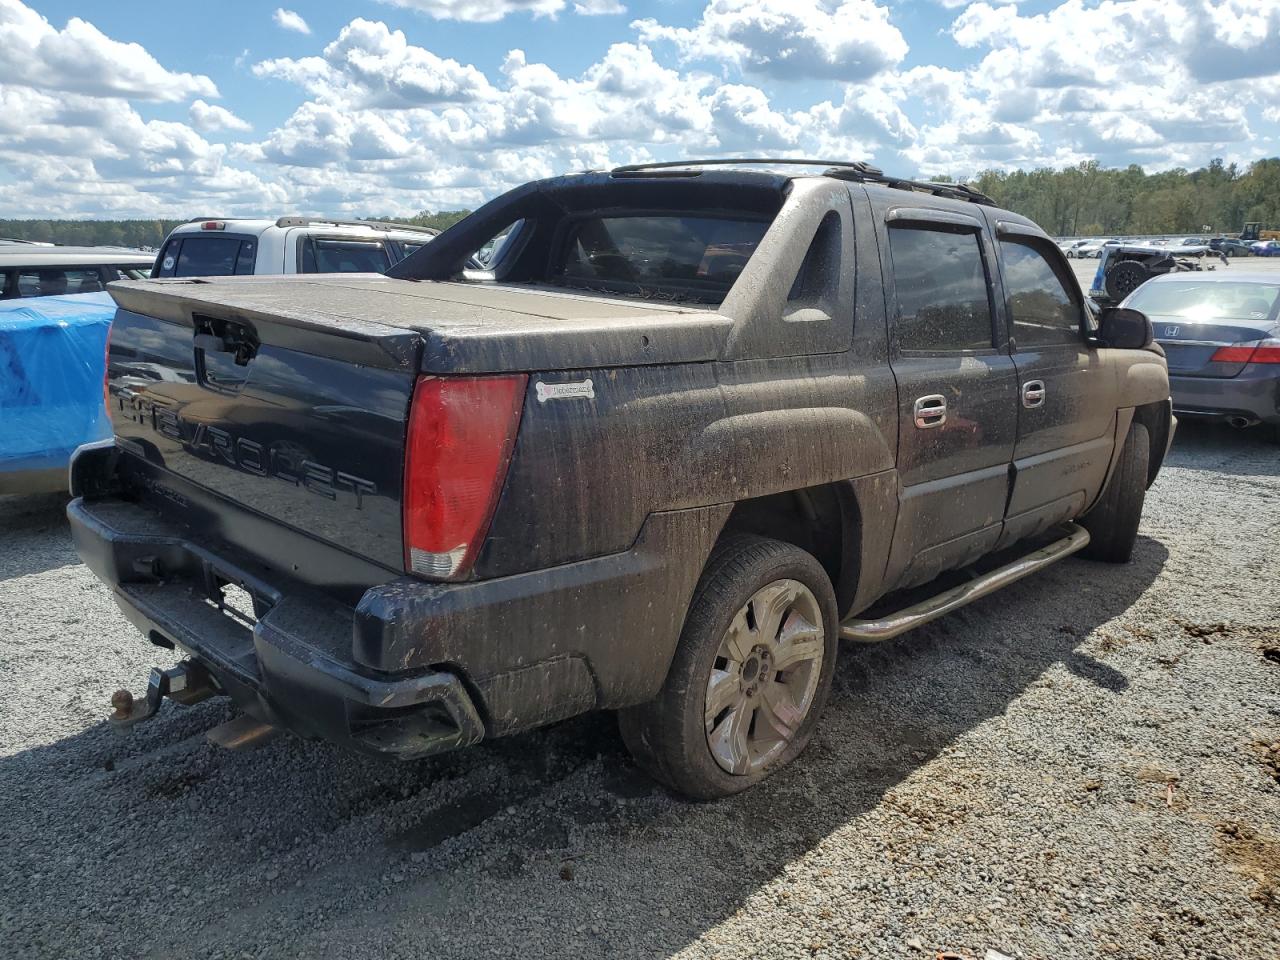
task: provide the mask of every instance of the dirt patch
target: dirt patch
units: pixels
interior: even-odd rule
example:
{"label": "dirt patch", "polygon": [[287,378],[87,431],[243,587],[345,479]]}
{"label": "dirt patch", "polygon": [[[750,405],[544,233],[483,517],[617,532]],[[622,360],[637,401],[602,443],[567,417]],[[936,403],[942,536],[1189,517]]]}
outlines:
{"label": "dirt patch", "polygon": [[1212,643],[1214,638],[1228,635],[1231,631],[1226,623],[1220,622],[1206,624],[1192,622],[1184,620],[1174,620],[1187,635],[1200,639],[1207,643]]}
{"label": "dirt patch", "polygon": [[1256,885],[1249,897],[1271,911],[1280,912],[1280,840],[1256,830],[1245,824],[1230,822],[1218,825],[1218,839],[1227,857],[1237,871],[1251,878]]}
{"label": "dirt patch", "polygon": [[1260,740],[1254,744],[1254,750],[1264,770],[1276,784],[1280,784],[1280,738]]}

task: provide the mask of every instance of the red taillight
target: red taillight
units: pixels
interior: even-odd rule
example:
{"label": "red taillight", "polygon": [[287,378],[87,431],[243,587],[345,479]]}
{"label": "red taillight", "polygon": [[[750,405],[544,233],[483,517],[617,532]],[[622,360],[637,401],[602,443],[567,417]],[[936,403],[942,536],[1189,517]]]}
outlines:
{"label": "red taillight", "polygon": [[1213,362],[1267,364],[1280,364],[1280,340],[1269,340],[1219,347],[1209,359]]}
{"label": "red taillight", "polygon": [[1248,363],[1257,348],[1252,344],[1243,346],[1231,346],[1221,347],[1214,352],[1210,359],[1211,362],[1237,363]]}
{"label": "red taillight", "polygon": [[201,223],[201,230],[224,230],[226,227],[226,223],[222,221],[206,221]]}
{"label": "red taillight", "polygon": [[1249,362],[1257,364],[1280,364],[1280,344],[1273,341],[1268,341],[1260,345],[1255,349],[1254,353]]}
{"label": "red taillight", "polygon": [[407,571],[435,579],[458,579],[469,571],[486,533],[503,484],[519,424],[527,382],[527,375],[495,377],[420,377],[416,384],[409,414],[403,497],[403,523],[405,563]]}

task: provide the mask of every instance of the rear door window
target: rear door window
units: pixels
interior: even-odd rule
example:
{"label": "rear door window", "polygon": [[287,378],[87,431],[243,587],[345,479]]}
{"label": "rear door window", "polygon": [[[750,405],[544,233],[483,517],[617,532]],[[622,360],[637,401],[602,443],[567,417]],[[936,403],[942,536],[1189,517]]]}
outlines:
{"label": "rear door window", "polygon": [[961,352],[993,349],[992,313],[986,269],[977,232],[965,229],[950,229],[940,226],[920,227],[894,224],[889,231],[897,304],[895,331],[899,350],[926,352]]}
{"label": "rear door window", "polygon": [[1082,307],[1077,296],[1073,296],[1066,280],[1042,253],[1035,248],[1034,242],[1004,238],[1000,243],[1004,280],[1015,341],[1019,348],[1068,344],[1080,346]]}
{"label": "rear door window", "polygon": [[370,241],[317,238],[307,238],[302,241],[301,273],[385,272],[392,264],[383,241]]}

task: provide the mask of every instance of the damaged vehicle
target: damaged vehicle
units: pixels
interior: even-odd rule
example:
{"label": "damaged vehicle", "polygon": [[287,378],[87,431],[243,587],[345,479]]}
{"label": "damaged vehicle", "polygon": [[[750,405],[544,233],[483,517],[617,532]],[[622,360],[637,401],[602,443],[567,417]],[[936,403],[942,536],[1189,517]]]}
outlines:
{"label": "damaged vehicle", "polygon": [[809,742],[831,689],[840,642],[877,643],[902,634],[1074,553],[1118,563],[1131,557],[1146,490],[1158,473],[1174,431],[1166,366],[1142,313],[1089,308],[1061,251],[1037,225],[964,186],[900,180],[867,165],[753,160],[640,165],[531,182],[490,202],[381,276],[236,277],[118,283],[107,380],[116,437],[76,455],[69,515],[78,552],[149,643],[185,654],[178,666],[153,671],[146,697],[119,692],[113,721],[124,727],[154,715],[166,696],[183,703],[227,695],[244,714],[210,733],[217,742],[242,746],[281,729],[406,761],[602,709],[618,711],[622,737],[645,770],[686,797],[713,798],[740,791],[795,759]]}
{"label": "damaged vehicle", "polygon": [[1100,260],[1089,294],[1097,303],[1107,306],[1119,304],[1140,286],[1152,278],[1172,273],[1213,270],[1214,266],[1205,266],[1203,260],[1206,255],[1216,256],[1224,264],[1229,264],[1228,253],[1212,249],[1208,244],[1190,243],[1152,243],[1121,243],[1105,247],[1100,254]]}

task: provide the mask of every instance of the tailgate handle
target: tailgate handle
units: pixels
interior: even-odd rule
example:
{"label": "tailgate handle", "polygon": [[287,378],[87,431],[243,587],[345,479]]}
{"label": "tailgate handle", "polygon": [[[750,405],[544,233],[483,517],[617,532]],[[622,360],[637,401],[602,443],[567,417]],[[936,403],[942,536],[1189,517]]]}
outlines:
{"label": "tailgate handle", "polygon": [[246,325],[235,322],[202,317],[195,317],[194,348],[208,352],[232,354],[236,365],[245,366],[255,357],[260,343],[253,330]]}

